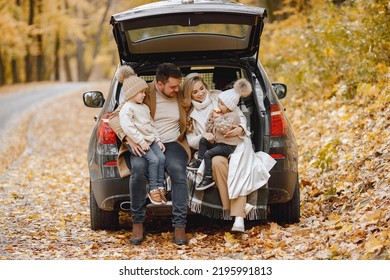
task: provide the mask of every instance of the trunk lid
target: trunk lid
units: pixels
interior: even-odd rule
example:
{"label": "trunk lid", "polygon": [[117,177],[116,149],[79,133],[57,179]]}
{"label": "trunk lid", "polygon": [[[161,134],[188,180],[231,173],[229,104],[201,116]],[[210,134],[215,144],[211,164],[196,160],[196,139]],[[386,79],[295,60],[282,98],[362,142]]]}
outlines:
{"label": "trunk lid", "polygon": [[[259,7],[247,6],[239,3],[220,0],[199,0],[189,1],[171,0],[157,2],[140,6],[112,16],[110,22],[113,28],[113,33],[117,44],[119,55],[122,61],[129,62],[144,62],[149,60],[164,61],[174,61],[184,59],[188,60],[249,57],[257,54],[259,48],[261,35],[267,10]],[[191,2],[186,4],[183,2]]]}

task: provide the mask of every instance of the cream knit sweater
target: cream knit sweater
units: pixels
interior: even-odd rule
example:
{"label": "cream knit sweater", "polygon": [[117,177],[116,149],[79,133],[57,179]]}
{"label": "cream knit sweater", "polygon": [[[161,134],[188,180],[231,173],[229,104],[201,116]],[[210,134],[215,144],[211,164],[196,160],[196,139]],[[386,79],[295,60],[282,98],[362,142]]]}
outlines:
{"label": "cream knit sweater", "polygon": [[154,122],[151,117],[149,107],[143,103],[139,104],[131,101],[127,101],[120,110],[119,115],[119,119],[122,129],[128,137],[129,137],[136,143],[141,144],[145,142],[150,145],[154,141],[160,141],[157,130],[154,125]]}
{"label": "cream knit sweater", "polygon": [[[232,129],[232,125],[240,125],[240,118],[236,111],[232,111],[234,112],[229,112],[218,116],[213,118],[209,117],[208,121],[206,125],[206,131],[213,133],[217,143],[223,143],[231,145],[237,145],[244,140],[243,138],[238,136],[230,137],[224,137],[225,134]],[[210,115],[211,116],[212,112]]]}

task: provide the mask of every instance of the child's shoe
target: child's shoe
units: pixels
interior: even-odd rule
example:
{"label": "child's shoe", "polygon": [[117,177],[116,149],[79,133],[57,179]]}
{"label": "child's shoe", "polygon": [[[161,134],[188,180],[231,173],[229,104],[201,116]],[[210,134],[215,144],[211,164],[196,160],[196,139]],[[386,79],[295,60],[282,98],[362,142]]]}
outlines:
{"label": "child's shoe", "polygon": [[196,186],[196,190],[205,190],[213,186],[214,184],[215,186],[215,183],[212,177],[213,176],[205,176],[202,180],[198,186]]}
{"label": "child's shoe", "polygon": [[198,170],[201,164],[201,160],[197,159],[192,159],[188,165],[187,168],[189,170]]}
{"label": "child's shoe", "polygon": [[245,211],[245,215],[249,215],[247,214],[254,209],[254,206],[248,203],[246,203],[244,211]]}
{"label": "child's shoe", "polygon": [[159,205],[161,205],[163,203],[161,198],[160,191],[159,189],[153,189],[155,190],[150,190],[148,194],[148,196],[152,204]]}
{"label": "child's shoe", "polygon": [[244,218],[242,217],[237,217],[239,216],[235,217],[235,221],[231,230],[231,231],[235,232],[239,232],[243,233],[245,231],[244,222]]}
{"label": "child's shoe", "polygon": [[158,188],[158,189],[160,192],[160,197],[163,204],[166,204],[167,202],[166,196],[165,195],[166,193],[165,188]]}

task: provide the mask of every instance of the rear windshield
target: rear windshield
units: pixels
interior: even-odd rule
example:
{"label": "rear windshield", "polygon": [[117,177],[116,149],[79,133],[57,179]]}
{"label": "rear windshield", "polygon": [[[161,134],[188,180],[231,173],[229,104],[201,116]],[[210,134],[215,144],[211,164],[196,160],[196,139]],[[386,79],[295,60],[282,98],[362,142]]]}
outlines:
{"label": "rear windshield", "polygon": [[189,26],[171,25],[155,27],[150,27],[132,30],[127,31],[129,39],[134,43],[153,38],[172,35],[201,35],[210,34],[224,36],[229,36],[234,37],[240,39],[244,38],[248,33],[252,27],[248,25],[234,24],[200,24],[196,26]]}

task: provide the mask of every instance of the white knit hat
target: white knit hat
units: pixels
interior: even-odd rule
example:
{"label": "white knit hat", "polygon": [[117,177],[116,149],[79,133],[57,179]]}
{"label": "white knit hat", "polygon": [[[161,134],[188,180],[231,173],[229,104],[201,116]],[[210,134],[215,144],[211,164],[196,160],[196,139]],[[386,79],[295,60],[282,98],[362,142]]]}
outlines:
{"label": "white knit hat", "polygon": [[141,78],[138,77],[130,66],[126,65],[124,65],[119,68],[116,74],[116,79],[123,84],[123,88],[125,95],[125,100],[128,100],[134,96],[138,93],[148,88],[148,84]]}
{"label": "white knit hat", "polygon": [[252,91],[252,89],[251,85],[248,80],[247,80],[243,78],[238,80],[234,83],[234,84],[233,88],[222,92],[218,95],[218,97],[230,111],[233,111],[236,107],[239,101],[240,97],[246,97],[250,95]]}

